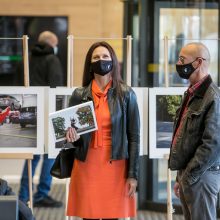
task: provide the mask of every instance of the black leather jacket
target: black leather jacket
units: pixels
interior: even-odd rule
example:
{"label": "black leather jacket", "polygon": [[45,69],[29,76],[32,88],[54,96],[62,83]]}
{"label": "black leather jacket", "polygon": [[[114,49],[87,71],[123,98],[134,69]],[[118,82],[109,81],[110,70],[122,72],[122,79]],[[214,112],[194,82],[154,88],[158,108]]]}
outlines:
{"label": "black leather jacket", "polygon": [[[138,178],[139,159],[140,137],[140,125],[139,112],[135,94],[133,90],[129,87],[123,84],[121,84],[122,91],[123,95],[123,104],[120,100],[115,91],[114,87],[110,88],[107,93],[109,109],[110,111],[112,127],[111,131],[112,135],[112,151],[110,160],[128,159],[128,178]],[[91,82],[89,86],[75,89],[71,97],[70,101],[69,106],[72,106],[93,100],[91,90]],[[78,160],[85,161],[86,159],[88,149],[91,138],[91,133],[80,135],[80,139],[73,144],[77,147],[76,149],[75,156]]]}
{"label": "black leather jacket", "polygon": [[[184,174],[182,178],[190,184],[197,182],[202,174],[209,168],[214,165],[220,164],[220,137],[219,133],[220,129],[220,91],[216,85],[212,81],[211,77],[209,75],[206,80],[202,84],[195,92],[193,96],[189,101],[188,109],[181,129],[175,145],[171,147],[170,154],[169,162],[169,166],[171,170],[184,170]],[[181,107],[177,111],[176,118],[174,124],[174,132],[177,128],[177,123],[179,119]]]}

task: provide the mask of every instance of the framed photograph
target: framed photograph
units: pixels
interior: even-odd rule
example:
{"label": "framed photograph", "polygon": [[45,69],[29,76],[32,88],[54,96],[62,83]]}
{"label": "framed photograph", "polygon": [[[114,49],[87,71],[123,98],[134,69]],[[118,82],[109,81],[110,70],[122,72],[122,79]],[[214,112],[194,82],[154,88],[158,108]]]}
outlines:
{"label": "framed photograph", "polygon": [[140,156],[143,155],[147,155],[148,153],[148,88],[135,87],[131,88],[133,89],[137,97],[137,101],[139,110],[140,118]]}
{"label": "framed photograph", "polygon": [[176,111],[180,105],[184,92],[188,89],[185,87],[172,87],[168,88],[150,88],[149,91],[149,154],[150,158],[163,158],[167,155],[169,155],[171,143],[173,132],[173,123]]}
{"label": "framed photograph", "polygon": [[56,88],[50,88],[48,91],[48,98],[46,101],[48,104],[48,109],[46,109],[46,117],[47,117],[45,121],[47,122],[45,126],[46,128],[45,134],[46,136],[46,152],[48,152],[49,159],[50,158],[55,158],[59,152],[61,147],[62,147],[64,141],[59,141],[55,142],[55,139],[53,135],[53,129],[50,124],[49,115],[49,114],[69,107],[69,100],[75,88],[64,88],[58,87]]}
{"label": "framed photograph", "polygon": [[4,111],[5,108],[9,106],[11,110],[4,120],[0,124],[0,153],[23,153],[44,154],[44,88],[36,87],[0,87],[0,112]]}
{"label": "framed photograph", "polygon": [[68,127],[72,127],[76,129],[77,134],[81,135],[92,131],[97,130],[97,125],[96,118],[94,110],[93,102],[89,101],[84,103],[57,111],[53,113],[50,113],[49,119],[51,127],[52,127],[53,135],[55,142],[59,142],[65,140],[66,132],[68,128]]}
{"label": "framed photograph", "polygon": [[[51,126],[49,126],[49,113],[51,113],[68,107],[69,101],[70,98],[75,88],[59,88],[59,87],[55,89],[49,89],[48,93],[48,100],[46,100],[46,103],[49,103],[46,116],[47,125],[45,125],[45,134],[47,139],[46,144],[46,148],[50,158],[55,158],[63,144],[64,141],[61,141],[55,142],[51,128]],[[140,155],[147,155],[148,153],[148,88],[139,88],[133,87],[135,88],[132,88],[136,94],[139,109],[141,126],[140,131]]]}

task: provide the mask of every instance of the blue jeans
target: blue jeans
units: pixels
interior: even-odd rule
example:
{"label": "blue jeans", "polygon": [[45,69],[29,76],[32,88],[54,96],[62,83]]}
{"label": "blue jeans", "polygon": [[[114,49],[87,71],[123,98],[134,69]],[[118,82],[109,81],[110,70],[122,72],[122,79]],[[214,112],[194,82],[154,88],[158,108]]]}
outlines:
{"label": "blue jeans", "polygon": [[[40,200],[41,199],[47,196],[51,188],[52,177],[50,174],[50,170],[54,162],[54,159],[48,159],[48,155],[46,154],[44,154],[39,183],[37,187],[37,191],[34,195],[34,201]],[[28,163],[26,160],[23,169],[22,176],[20,184],[19,197],[20,200],[26,203],[29,199],[28,177]],[[37,166],[37,165],[40,159],[40,155],[34,155],[34,157],[32,161],[32,180]]]}
{"label": "blue jeans", "polygon": [[217,200],[217,196],[220,190],[220,170],[215,171],[211,171],[207,170],[200,178],[199,181],[191,185],[187,183],[181,181],[181,172],[179,172],[178,179],[180,179],[180,199],[185,220],[216,220],[216,212]]}

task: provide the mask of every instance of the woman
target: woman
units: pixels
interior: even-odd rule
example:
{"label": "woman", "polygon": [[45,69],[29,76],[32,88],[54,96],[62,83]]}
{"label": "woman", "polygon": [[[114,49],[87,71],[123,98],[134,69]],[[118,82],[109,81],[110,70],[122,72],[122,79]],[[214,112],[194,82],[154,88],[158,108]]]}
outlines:
{"label": "woman", "polygon": [[139,132],[140,128],[139,113],[135,94],[132,89],[123,83],[121,79],[118,60],[112,47],[107,42],[97,42],[92,45],[89,50],[86,57],[83,76],[83,87],[79,88],[74,91],[70,100],[70,106],[93,100],[98,127],[97,131],[79,136],[74,128],[69,128],[66,135],[67,141],[73,143],[76,147],[75,160],[71,176],[67,209],[67,216],[77,216],[86,219],[115,219],[129,217],[133,217],[136,215],[135,194],[137,184],[138,170],[139,148],[140,137]]}

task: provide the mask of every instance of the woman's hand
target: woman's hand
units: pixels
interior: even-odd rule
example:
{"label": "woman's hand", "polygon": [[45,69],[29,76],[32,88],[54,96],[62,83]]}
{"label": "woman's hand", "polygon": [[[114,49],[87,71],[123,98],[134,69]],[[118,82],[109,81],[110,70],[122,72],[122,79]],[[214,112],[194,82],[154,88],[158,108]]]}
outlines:
{"label": "woman's hand", "polygon": [[129,178],[127,179],[128,191],[128,195],[129,197],[133,197],[135,194],[137,186],[137,180],[133,178]]}
{"label": "woman's hand", "polygon": [[178,182],[175,182],[174,187],[174,192],[177,198],[178,197],[179,199],[180,195],[180,192],[179,194],[180,187]]}
{"label": "woman's hand", "polygon": [[71,127],[70,126],[67,130],[66,134],[67,142],[73,142],[77,141],[80,137],[77,133],[75,129],[76,128]]}

